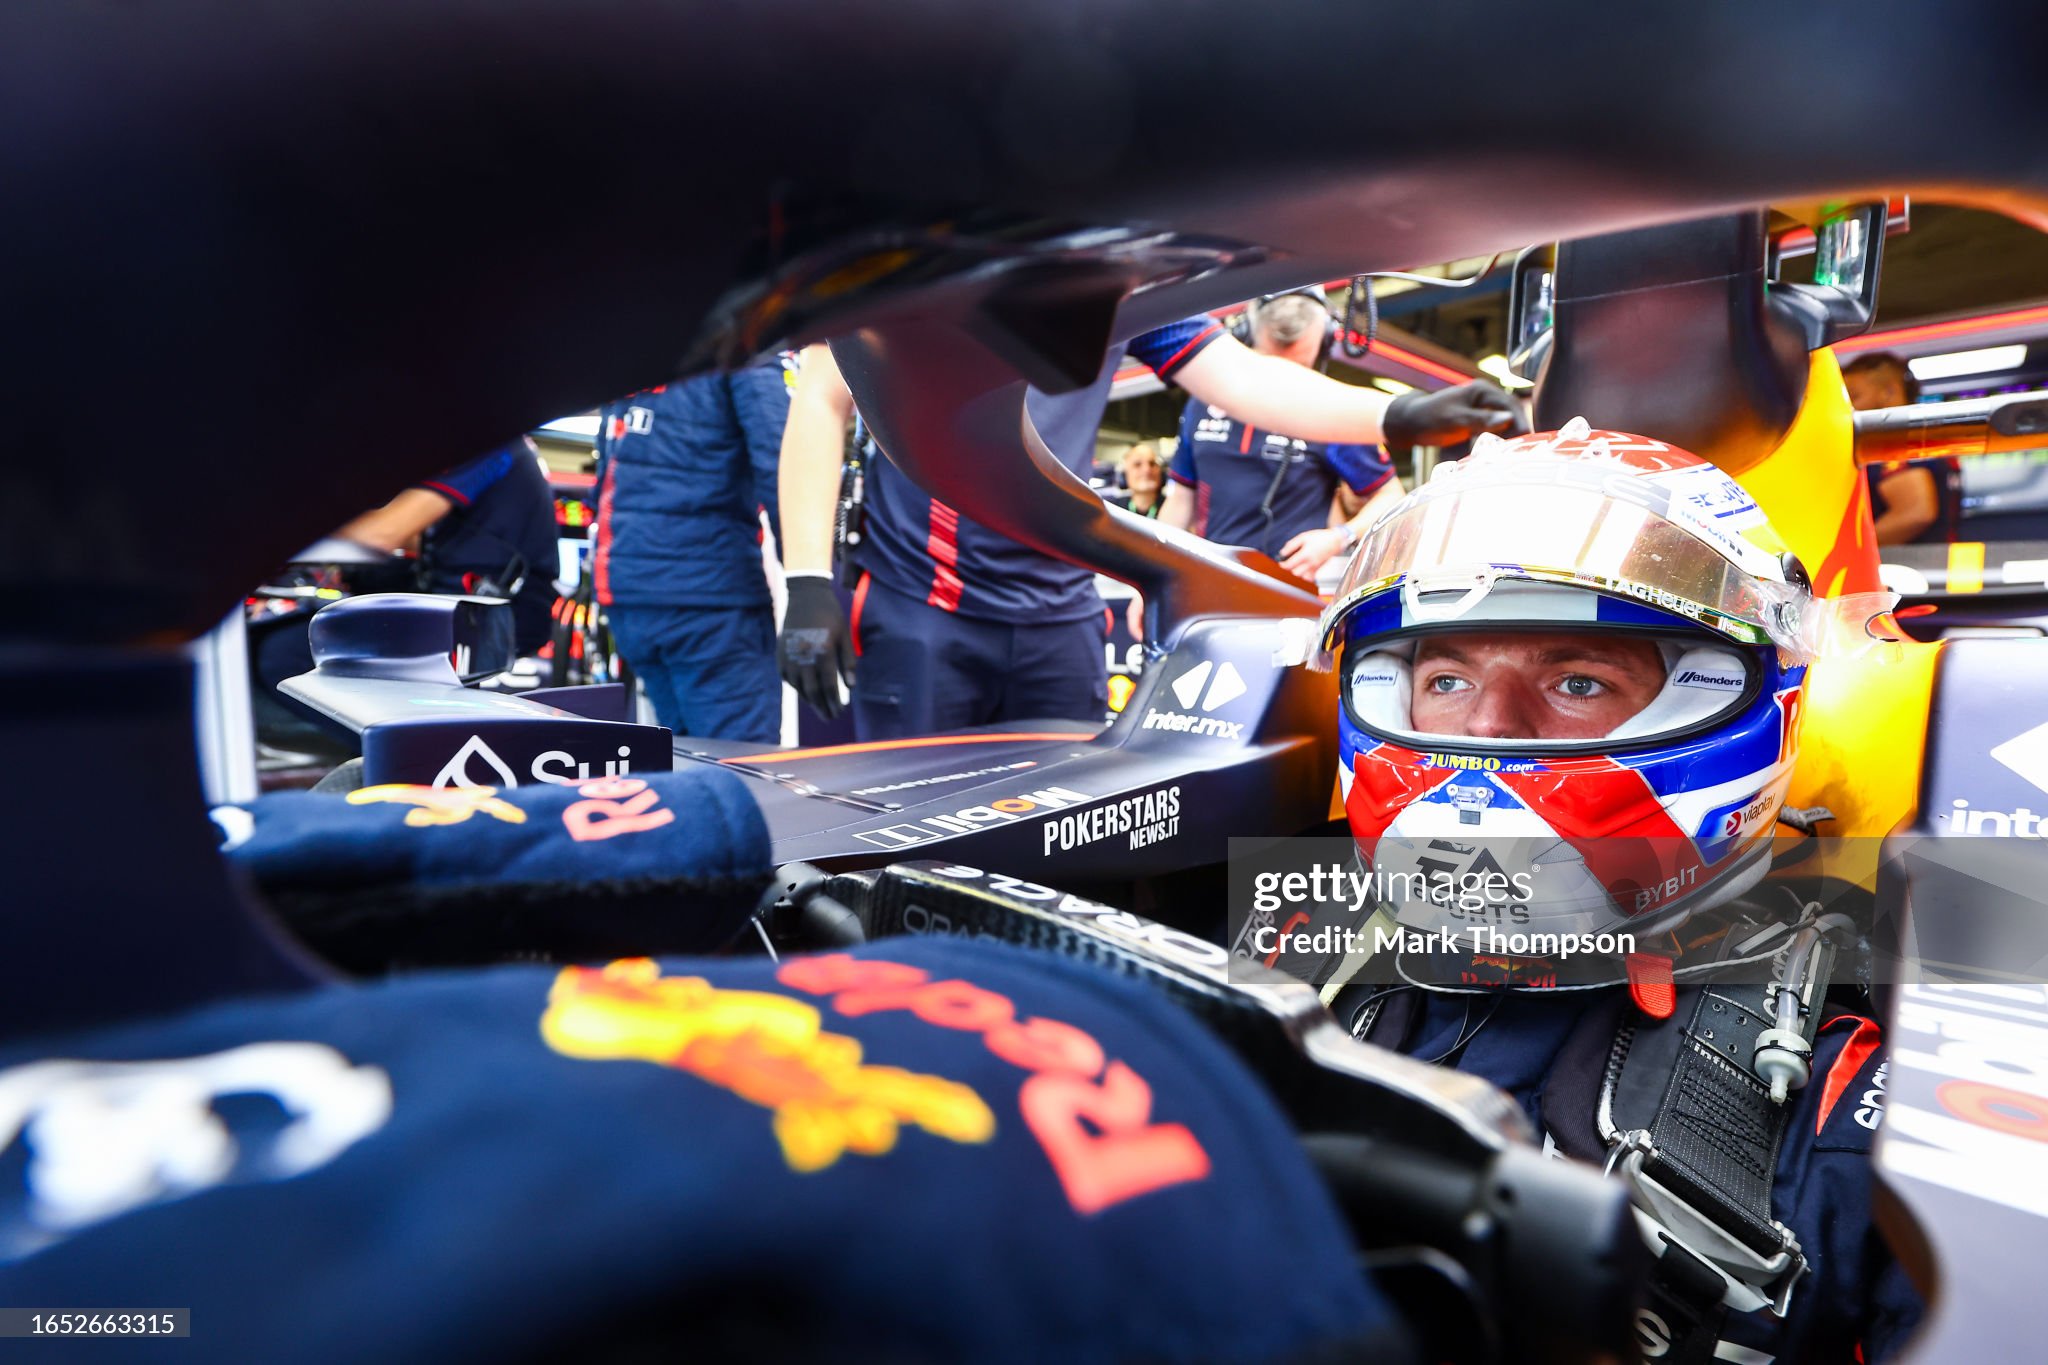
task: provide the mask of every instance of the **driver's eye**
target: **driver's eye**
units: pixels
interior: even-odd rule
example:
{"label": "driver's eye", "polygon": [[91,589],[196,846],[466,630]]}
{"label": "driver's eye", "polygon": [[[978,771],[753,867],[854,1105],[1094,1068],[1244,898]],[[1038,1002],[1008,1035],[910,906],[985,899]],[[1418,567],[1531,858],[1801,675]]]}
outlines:
{"label": "driver's eye", "polygon": [[1442,694],[1460,690],[1469,685],[1462,679],[1452,674],[1440,674],[1432,677],[1424,684],[1429,692]]}
{"label": "driver's eye", "polygon": [[1606,690],[1605,685],[1596,679],[1586,675],[1568,675],[1559,682],[1559,689],[1569,696],[1577,698],[1590,698],[1599,695]]}

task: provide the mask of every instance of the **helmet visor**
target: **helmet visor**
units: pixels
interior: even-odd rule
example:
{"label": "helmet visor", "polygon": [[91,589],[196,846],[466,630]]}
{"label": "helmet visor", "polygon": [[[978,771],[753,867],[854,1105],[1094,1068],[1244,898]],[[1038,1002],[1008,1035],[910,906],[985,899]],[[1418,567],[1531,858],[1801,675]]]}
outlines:
{"label": "helmet visor", "polygon": [[1325,659],[1340,645],[1342,623],[1361,602],[1393,588],[1401,590],[1402,627],[1457,621],[1472,611],[1500,580],[1521,580],[1583,587],[1642,602],[1699,623],[1740,644],[1797,647],[1804,586],[1786,583],[1781,547],[1752,498],[1717,468],[1701,465],[1644,474],[1588,461],[1518,453],[1455,470],[1419,490],[1373,527],[1355,553],[1320,628]]}
{"label": "helmet visor", "polygon": [[1703,633],[1661,635],[1636,629],[1533,628],[1515,624],[1483,624],[1471,629],[1425,628],[1411,638],[1380,640],[1348,651],[1340,681],[1342,699],[1355,724],[1373,734],[1407,745],[1455,751],[1602,752],[1671,741],[1738,713],[1755,694],[1759,680],[1755,651],[1743,651]]}

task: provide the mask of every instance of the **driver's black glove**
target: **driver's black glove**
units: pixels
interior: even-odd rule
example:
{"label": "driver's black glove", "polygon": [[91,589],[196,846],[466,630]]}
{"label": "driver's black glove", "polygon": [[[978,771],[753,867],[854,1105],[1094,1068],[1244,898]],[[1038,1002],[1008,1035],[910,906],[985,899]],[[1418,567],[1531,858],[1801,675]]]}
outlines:
{"label": "driver's black glove", "polygon": [[830,720],[844,709],[841,678],[850,683],[855,669],[855,656],[848,624],[830,578],[823,576],[798,576],[787,579],[787,607],[776,650],[781,677],[820,715]]}
{"label": "driver's black glove", "polygon": [[1519,406],[1505,391],[1491,381],[1480,379],[1437,392],[1412,391],[1393,398],[1382,418],[1383,441],[1390,446],[1424,445],[1443,446],[1462,441],[1482,432],[1516,435],[1530,430]]}

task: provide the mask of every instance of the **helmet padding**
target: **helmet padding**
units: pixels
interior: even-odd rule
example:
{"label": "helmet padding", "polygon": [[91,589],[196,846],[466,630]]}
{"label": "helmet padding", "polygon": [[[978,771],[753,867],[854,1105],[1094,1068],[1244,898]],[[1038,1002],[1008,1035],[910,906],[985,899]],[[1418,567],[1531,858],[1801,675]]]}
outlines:
{"label": "helmet padding", "polygon": [[[1606,740],[1623,741],[1676,732],[1701,723],[1735,703],[1748,686],[1748,669],[1736,650],[1714,644],[1658,641],[1667,671],[1664,686],[1642,710],[1608,733]],[[1412,657],[1414,640],[1394,642],[1346,661],[1344,669],[1345,688],[1359,721],[1369,729],[1410,738],[1439,740],[1448,736],[1422,735],[1412,729]],[[1549,741],[1524,740],[1516,742],[1541,746]]]}

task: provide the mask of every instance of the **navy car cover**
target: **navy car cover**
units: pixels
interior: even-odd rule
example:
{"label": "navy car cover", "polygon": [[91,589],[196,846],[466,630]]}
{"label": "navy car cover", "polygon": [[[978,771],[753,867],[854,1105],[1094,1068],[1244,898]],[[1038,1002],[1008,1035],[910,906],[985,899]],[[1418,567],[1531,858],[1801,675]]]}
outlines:
{"label": "navy car cover", "polygon": [[480,963],[511,959],[584,960],[624,954],[705,952],[724,945],[741,931],[771,878],[768,830],[741,778],[701,764],[681,772],[605,777],[572,785],[539,784],[507,789],[386,784],[343,793],[280,793],[212,812],[229,858],[248,874],[285,922],[323,956],[352,971],[379,971],[407,965]]}
{"label": "navy car cover", "polygon": [[[597,967],[499,967],[253,1000],[0,1050],[0,1304],[190,1309],[192,1359],[334,1362],[611,1356],[660,1348],[667,1358],[1150,1361],[1294,1359],[1343,1347],[1375,1361],[1410,1359],[1405,1336],[1361,1272],[1334,1210],[1279,1111],[1240,1062],[1190,1018],[1136,985],[1049,955],[976,940],[916,940],[793,960],[625,960]],[[137,1359],[163,1350],[104,1340],[49,1343],[64,1360]]]}

